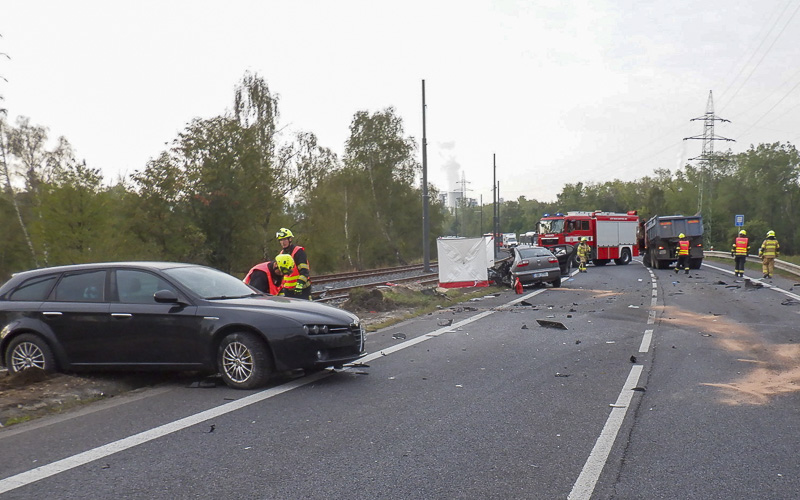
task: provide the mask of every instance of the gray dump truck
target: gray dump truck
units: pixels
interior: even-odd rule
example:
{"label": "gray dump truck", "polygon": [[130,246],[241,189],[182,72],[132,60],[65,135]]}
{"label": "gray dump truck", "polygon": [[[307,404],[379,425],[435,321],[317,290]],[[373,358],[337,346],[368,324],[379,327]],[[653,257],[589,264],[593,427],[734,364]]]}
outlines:
{"label": "gray dump truck", "polygon": [[703,259],[703,221],[700,215],[689,216],[677,215],[670,216],[654,216],[643,225],[640,242],[640,252],[643,256],[643,263],[648,267],[659,269],[664,269],[677,262],[679,236],[682,232],[690,239],[690,253],[689,268],[694,269],[699,269]]}

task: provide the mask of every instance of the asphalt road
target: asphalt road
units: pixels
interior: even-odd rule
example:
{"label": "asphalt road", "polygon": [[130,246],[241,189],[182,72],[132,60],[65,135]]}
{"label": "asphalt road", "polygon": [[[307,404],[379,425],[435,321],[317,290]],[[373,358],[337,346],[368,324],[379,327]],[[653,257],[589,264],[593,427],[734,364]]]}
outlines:
{"label": "asphalt road", "polygon": [[[791,292],[795,282],[778,277],[773,284],[782,290],[736,282],[729,264],[710,264],[688,275],[647,269],[635,261],[627,266],[592,267],[555,289],[527,289],[522,296],[510,292],[460,305],[368,335],[368,364],[335,373],[325,372],[276,384],[263,391],[237,391],[220,386],[206,389],[167,384],[57,416],[0,430],[0,499],[21,498],[293,498],[492,499],[524,498],[707,499],[797,498],[800,490],[800,418],[800,331],[797,327],[800,297]],[[540,326],[537,320],[561,323],[566,329]]]}

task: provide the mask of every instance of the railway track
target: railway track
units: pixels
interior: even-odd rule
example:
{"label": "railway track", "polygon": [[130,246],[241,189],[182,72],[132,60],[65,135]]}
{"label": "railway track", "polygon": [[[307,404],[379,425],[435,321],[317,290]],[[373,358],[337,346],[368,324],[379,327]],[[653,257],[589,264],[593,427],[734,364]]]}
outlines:
{"label": "railway track", "polygon": [[[372,288],[385,285],[389,283],[419,283],[425,285],[438,283],[438,272],[424,273],[424,264],[401,266],[364,271],[357,271],[324,275],[312,277],[313,288],[312,297],[315,301],[345,300],[349,295],[350,290],[357,288]],[[435,263],[430,266],[435,268]]]}

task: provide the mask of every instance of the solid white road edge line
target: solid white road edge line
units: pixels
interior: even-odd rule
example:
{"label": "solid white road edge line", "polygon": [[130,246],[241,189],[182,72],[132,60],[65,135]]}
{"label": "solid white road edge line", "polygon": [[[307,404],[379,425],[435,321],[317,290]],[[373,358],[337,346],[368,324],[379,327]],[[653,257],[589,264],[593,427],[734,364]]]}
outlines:
{"label": "solid white road edge line", "polygon": [[[0,494],[7,492],[108,456],[187,428],[213,418],[221,416],[303,386],[331,375],[331,372],[324,371],[289,382],[243,398],[163,425],[51,463],[0,480]],[[359,359],[358,363],[364,363],[412,346],[481,319],[497,312],[493,310],[483,312],[456,323],[364,357]],[[545,289],[541,289],[507,303],[512,305],[542,293]]]}
{"label": "solid white road edge line", "polygon": [[[800,295],[784,290],[769,283],[764,282],[762,278],[753,278],[745,277],[751,281],[752,281],[761,283],[764,287],[776,291],[796,300],[800,300]],[[706,267],[725,273],[730,274],[734,274],[734,272],[726,269],[703,263],[701,267]]]}
{"label": "solid white road edge line", "polygon": [[568,500],[589,500],[606,462],[628,409],[634,393],[633,389],[637,384],[643,369],[643,365],[634,365],[611,412],[603,429],[568,497]]}

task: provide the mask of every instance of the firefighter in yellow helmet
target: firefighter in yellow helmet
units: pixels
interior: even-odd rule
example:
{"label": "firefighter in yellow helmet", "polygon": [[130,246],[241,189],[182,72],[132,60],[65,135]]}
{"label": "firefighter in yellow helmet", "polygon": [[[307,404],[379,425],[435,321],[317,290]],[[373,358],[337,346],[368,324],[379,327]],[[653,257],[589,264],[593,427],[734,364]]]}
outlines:
{"label": "firefighter in yellow helmet", "polygon": [[579,244],[576,249],[577,254],[579,259],[579,272],[587,272],[587,265],[589,258],[591,254],[591,248],[588,243],[588,239],[586,237],[582,237]]}
{"label": "firefighter in yellow helmet", "polygon": [[684,269],[685,274],[689,273],[690,240],[686,237],[684,233],[680,233],[677,251],[677,263],[675,269],[675,273],[678,273],[680,269]]}
{"label": "firefighter in yellow helmet", "polygon": [[772,279],[774,270],[774,262],[779,254],[780,246],[773,230],[769,230],[766,235],[766,239],[763,241],[759,251],[759,256],[762,260],[762,265],[763,277]]}
{"label": "firefighter in yellow helmet", "polygon": [[738,235],[735,239],[731,249],[731,256],[734,257],[735,265],[735,276],[740,277],[744,277],[744,274],[746,259],[750,249],[749,242],[746,231],[743,229],[739,231]]}
{"label": "firefighter in yellow helmet", "polygon": [[284,275],[291,273],[294,267],[294,263],[290,256],[278,256],[287,258],[268,261],[258,264],[251,269],[243,281],[251,286],[264,293],[272,295],[286,295],[283,286]]}
{"label": "firefighter in yellow helmet", "polygon": [[[311,289],[310,268],[307,255],[304,247],[298,246],[293,243],[294,236],[291,230],[287,228],[282,228],[275,234],[282,248],[279,255],[288,255],[292,257],[294,262],[294,270],[286,276],[284,280],[284,288],[287,289],[286,295],[297,298],[301,298],[311,300]],[[291,294],[287,285],[287,284],[291,286]]]}

